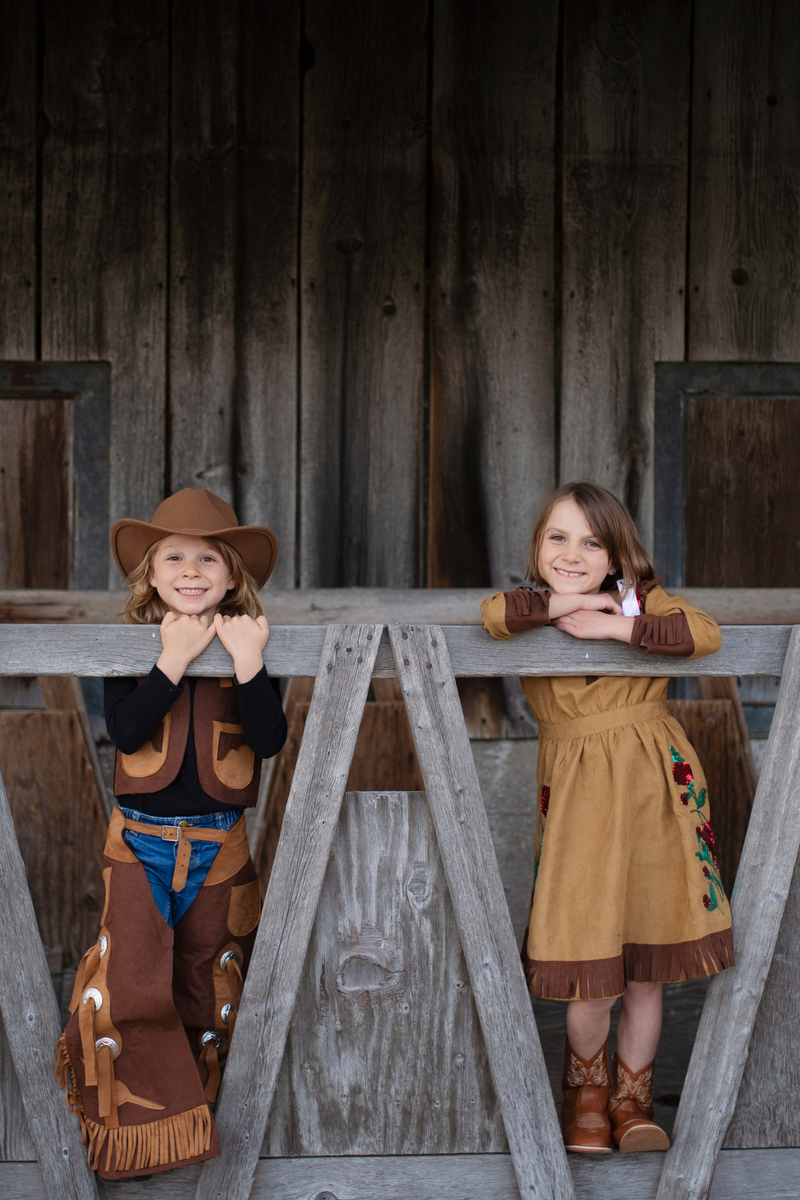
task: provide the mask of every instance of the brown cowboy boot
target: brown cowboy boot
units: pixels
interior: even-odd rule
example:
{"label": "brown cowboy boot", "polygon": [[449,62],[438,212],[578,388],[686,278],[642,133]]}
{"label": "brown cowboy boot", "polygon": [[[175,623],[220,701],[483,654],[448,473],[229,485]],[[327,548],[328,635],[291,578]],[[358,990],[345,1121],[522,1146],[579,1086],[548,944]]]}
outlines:
{"label": "brown cowboy boot", "polygon": [[610,1122],[606,1111],[611,1089],[606,1045],[604,1044],[590,1060],[583,1059],[575,1053],[567,1040],[565,1047],[564,1072],[562,1079],[563,1102],[561,1111],[564,1142],[567,1151],[588,1154],[608,1154],[612,1152]]}
{"label": "brown cowboy boot", "polygon": [[652,1084],[654,1061],[634,1074],[615,1053],[614,1062],[616,1085],[608,1107],[614,1141],[622,1153],[634,1153],[648,1151],[666,1151],[670,1145],[668,1135],[653,1121]]}

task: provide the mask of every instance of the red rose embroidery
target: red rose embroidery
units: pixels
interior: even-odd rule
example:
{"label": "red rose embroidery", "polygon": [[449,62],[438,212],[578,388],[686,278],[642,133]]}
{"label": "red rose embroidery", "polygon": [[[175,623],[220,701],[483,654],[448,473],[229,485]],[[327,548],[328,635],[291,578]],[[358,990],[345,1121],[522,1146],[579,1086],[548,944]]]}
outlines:
{"label": "red rose embroidery", "polygon": [[681,762],[673,764],[673,777],[676,783],[682,786],[690,784],[693,780],[693,776],[691,768],[688,763]]}
{"label": "red rose embroidery", "polygon": [[684,805],[688,807],[689,799],[689,793],[682,793],[680,797],[681,800]]}
{"label": "red rose embroidery", "polygon": [[710,878],[710,874],[709,870],[707,866],[703,866],[703,874],[706,878]]}
{"label": "red rose embroidery", "polygon": [[544,817],[546,817],[548,811],[550,795],[550,788],[546,785],[542,787],[541,800],[541,812]]}
{"label": "red rose embroidery", "polygon": [[714,835],[711,827],[708,822],[704,822],[701,827],[698,827],[696,831],[699,836],[705,843],[713,854],[716,848]]}
{"label": "red rose embroidery", "polygon": [[706,893],[703,897],[703,904],[706,909],[710,909],[711,905],[711,901],[709,895]]}

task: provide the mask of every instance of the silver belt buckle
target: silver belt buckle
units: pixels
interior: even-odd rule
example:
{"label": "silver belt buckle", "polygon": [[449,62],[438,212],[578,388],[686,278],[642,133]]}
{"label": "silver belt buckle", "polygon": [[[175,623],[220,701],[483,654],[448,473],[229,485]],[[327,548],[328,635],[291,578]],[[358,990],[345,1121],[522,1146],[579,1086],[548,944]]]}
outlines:
{"label": "silver belt buckle", "polygon": [[161,826],[161,839],[174,842],[178,841],[180,837],[180,828],[173,826]]}

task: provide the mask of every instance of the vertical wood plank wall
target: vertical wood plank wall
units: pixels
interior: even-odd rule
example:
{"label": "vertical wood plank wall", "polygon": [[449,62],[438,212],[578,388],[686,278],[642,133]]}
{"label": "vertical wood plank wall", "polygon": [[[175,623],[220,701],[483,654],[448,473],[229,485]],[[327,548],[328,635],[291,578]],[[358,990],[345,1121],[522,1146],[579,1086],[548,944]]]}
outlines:
{"label": "vertical wood plank wall", "polygon": [[112,365],[110,515],[148,517],[165,493],[185,484],[209,486],[234,502],[243,520],[270,522],[280,539],[277,586],[509,585],[522,575],[530,521],[543,495],[557,481],[590,474],[628,500],[648,541],[653,529],[653,363],[660,360],[797,361],[800,357],[800,291],[796,277],[800,199],[800,85],[794,65],[800,44],[800,12],[794,2],[630,1],[415,0],[394,8],[378,0],[229,1],[144,0],[136,5],[8,2],[2,5],[0,351],[5,358],[104,359]]}

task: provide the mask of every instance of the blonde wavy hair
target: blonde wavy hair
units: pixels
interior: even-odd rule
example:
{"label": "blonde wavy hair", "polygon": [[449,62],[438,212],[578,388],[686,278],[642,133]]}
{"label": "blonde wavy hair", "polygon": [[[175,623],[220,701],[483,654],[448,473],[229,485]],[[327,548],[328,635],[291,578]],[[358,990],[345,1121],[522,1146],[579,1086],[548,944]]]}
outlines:
{"label": "blonde wavy hair", "polygon": [[[218,610],[223,616],[247,615],[253,618],[266,615],[256,582],[245,566],[239,554],[233,547],[217,538],[208,536],[202,539],[220,555],[234,580],[234,587],[228,592]],[[169,609],[149,581],[149,574],[162,538],[149,547],[140,564],[131,572],[126,581],[129,593],[122,610],[123,622],[131,624],[160,624]]]}
{"label": "blonde wavy hair", "polygon": [[616,569],[614,574],[606,578],[600,589],[616,592],[618,579],[624,581],[624,595],[655,577],[655,568],[641,541],[633,519],[627,510],[611,492],[590,481],[585,480],[567,483],[556,489],[542,507],[535,524],[530,545],[528,561],[528,578],[540,586],[547,586],[539,571],[539,556],[546,528],[554,507],[562,500],[572,499],[582,511],[596,539],[603,545]]}

